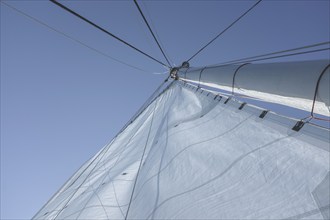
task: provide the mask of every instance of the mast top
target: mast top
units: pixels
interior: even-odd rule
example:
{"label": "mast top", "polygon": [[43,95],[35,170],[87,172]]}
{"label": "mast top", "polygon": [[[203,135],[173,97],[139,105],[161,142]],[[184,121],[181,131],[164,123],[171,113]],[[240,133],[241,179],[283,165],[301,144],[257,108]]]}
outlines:
{"label": "mast top", "polygon": [[190,66],[189,62],[188,61],[184,61],[180,67],[174,67],[170,69],[170,77],[176,80],[180,79],[179,78],[178,75],[179,70],[183,68],[189,68]]}

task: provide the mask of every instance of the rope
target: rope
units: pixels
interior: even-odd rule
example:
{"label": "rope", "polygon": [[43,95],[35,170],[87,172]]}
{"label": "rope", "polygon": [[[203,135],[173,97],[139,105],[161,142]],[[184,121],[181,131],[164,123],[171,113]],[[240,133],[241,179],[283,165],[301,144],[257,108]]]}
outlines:
{"label": "rope", "polygon": [[[140,108],[132,117],[124,126],[117,135],[119,134],[128,127],[128,125],[132,123],[153,101],[168,89],[171,84],[168,86],[160,93],[156,96],[155,96],[163,86],[167,81],[168,83],[169,75],[157,88],[152,94],[145,102]],[[174,82],[173,80],[172,82]]]}
{"label": "rope", "polygon": [[[276,56],[265,58],[263,58],[251,60],[245,61],[248,62],[252,62],[266,60],[278,58],[287,57],[292,56],[305,54],[319,52],[323,51],[330,50],[330,48],[324,48],[320,49],[312,50],[308,51],[300,52],[289,54],[282,55]],[[234,64],[239,64],[237,63],[231,63]]]}
{"label": "rope", "polygon": [[134,2],[142,17],[149,30],[158,46],[160,50],[167,62],[170,67],[172,67],[167,57],[156,37],[152,30],[143,13],[141,9],[136,0],[134,0]]}
{"label": "rope", "polygon": [[153,113],[152,112],[152,117],[148,133],[146,142],[144,148],[141,158],[140,162],[136,176],[133,187],[132,192],[128,206],[125,218],[125,220],[127,220],[129,212],[132,202],[135,189],[138,178],[142,164],[148,143],[154,118],[156,108],[158,103],[156,102],[154,106]]}
{"label": "rope", "polygon": [[[147,6],[146,1],[139,1],[142,3],[145,10],[146,16],[150,18],[150,26],[152,27],[156,37],[157,37],[158,40],[161,46],[162,46],[165,53],[166,54],[168,54],[166,48],[164,48],[164,44],[161,40],[157,31],[157,25],[156,27],[152,19],[151,18],[153,17],[151,13],[150,14],[150,10],[148,10],[148,4]],[[166,57],[169,59],[170,63],[174,63],[170,56]]]}
{"label": "rope", "polygon": [[239,64],[248,62],[249,63],[259,61],[274,59],[280,58],[293,56],[306,54],[319,52],[323,51],[330,50],[330,48],[321,48],[323,49],[318,49],[306,51],[294,53],[282,55],[275,56],[264,58],[248,60],[244,60],[243,62],[237,62],[222,64],[220,64],[212,66],[208,66],[207,68],[216,68],[231,65]]}
{"label": "rope", "polygon": [[236,75],[241,68],[246,65],[251,64],[249,63],[245,63],[241,65],[235,70],[235,71],[233,75],[232,86],[232,96],[234,96],[234,91],[235,81]]}
{"label": "rope", "polygon": [[330,64],[328,64],[323,70],[320,75],[317,81],[317,82],[314,94],[312,107],[311,112],[311,117],[314,119],[328,121],[330,121],[329,119],[325,119],[319,118],[314,116],[314,109],[317,95],[320,82],[322,77],[326,72],[326,71],[330,66]]}
{"label": "rope", "polygon": [[246,60],[258,58],[267,56],[279,54],[284,53],[300,50],[309,48],[316,47],[324,45],[330,44],[330,42],[324,42],[320,43],[309,45],[304,46],[295,48],[293,48],[285,50],[274,52],[269,53],[255,56],[243,58],[235,60],[233,60],[221,63],[218,65],[228,64],[240,61],[244,61],[243,62]]}
{"label": "rope", "polygon": [[149,72],[151,71],[144,70],[138,67],[132,65],[120,60],[113,57],[90,46],[86,44],[81,41],[74,38],[65,33],[54,28],[42,21],[41,21],[34,17],[30,15],[29,15],[22,11],[2,1],[1,2],[1,3],[22,15],[39,24],[61,35],[93,51],[105,57],[122,64],[132,68],[138,70],[142,72]]}
{"label": "rope", "polygon": [[328,119],[316,117],[313,116],[312,119],[323,121],[325,121],[330,122],[330,119]]}
{"label": "rope", "polygon": [[130,47],[140,53],[151,59],[160,64],[169,68],[171,68],[170,67],[146,53],[142,51],[136,47],[125,41],[108,31],[96,24],[79,14],[75,12],[69,8],[60,3],[55,0],[48,0],[51,2],[65,10],[70,13],[74,15],[84,21],[98,29],[112,37],[124,44]]}
{"label": "rope", "polygon": [[200,84],[201,78],[203,71],[207,68],[205,67],[203,68],[202,68],[199,75],[199,79],[197,89],[197,91],[199,87],[200,89]]}
{"label": "rope", "polygon": [[187,60],[188,62],[196,56],[208,46],[212,43],[219,37],[223,34],[229,29],[236,23],[241,19],[247,14],[263,0],[260,0],[257,2],[245,12],[240,16],[226,28],[216,36],[203,47],[199,50],[191,57]]}

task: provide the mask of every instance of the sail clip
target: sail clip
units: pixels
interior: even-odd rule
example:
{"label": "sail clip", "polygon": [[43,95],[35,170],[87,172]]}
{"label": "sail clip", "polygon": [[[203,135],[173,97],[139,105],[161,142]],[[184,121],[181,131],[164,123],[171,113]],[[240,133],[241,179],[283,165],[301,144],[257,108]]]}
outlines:
{"label": "sail clip", "polygon": [[245,102],[244,101],[238,109],[241,110],[242,110],[247,103]]}
{"label": "sail clip", "polygon": [[298,121],[292,129],[293,130],[298,132],[303,126],[304,126],[305,122],[301,120],[302,121]]}
{"label": "sail clip", "polygon": [[267,110],[266,110],[262,111],[262,112],[259,116],[259,118],[263,119],[269,111]]}

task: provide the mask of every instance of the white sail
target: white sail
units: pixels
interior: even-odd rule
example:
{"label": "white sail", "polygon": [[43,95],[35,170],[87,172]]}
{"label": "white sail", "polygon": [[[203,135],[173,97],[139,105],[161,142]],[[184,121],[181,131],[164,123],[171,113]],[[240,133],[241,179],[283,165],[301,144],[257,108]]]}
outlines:
{"label": "white sail", "polygon": [[329,219],[330,202],[329,187],[329,130],[306,123],[299,131],[292,130],[297,121],[248,105],[243,106],[236,101],[227,99],[180,82],[176,81],[144,110],[139,116],[108,145],[79,169],[73,176],[36,215],[33,219],[249,219]]}
{"label": "white sail", "polygon": [[305,110],[311,112],[315,93],[319,78],[320,80],[317,95],[315,101],[314,112],[330,117],[330,75],[329,60],[318,60],[316,61],[306,61],[278,63],[252,64],[247,63],[240,65],[227,65],[204,68],[198,68],[186,70],[180,72],[180,78],[204,85],[215,87],[232,92],[257,98],[267,101],[281,104]]}

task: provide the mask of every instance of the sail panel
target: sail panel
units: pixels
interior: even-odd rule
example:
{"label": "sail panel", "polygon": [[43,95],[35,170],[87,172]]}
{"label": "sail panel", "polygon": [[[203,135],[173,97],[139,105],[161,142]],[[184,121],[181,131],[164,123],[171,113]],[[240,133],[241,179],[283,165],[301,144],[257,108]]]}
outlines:
{"label": "sail panel", "polygon": [[108,145],[103,148],[94,158],[90,159],[36,215],[33,219],[126,219],[190,219],[272,219],[301,218],[326,219],[330,207],[329,194],[325,185],[329,176],[329,130],[306,124],[298,131],[292,130],[297,121],[268,112],[263,118],[259,117],[264,110],[256,107],[240,103],[181,82],[176,82],[156,99],[124,130]]}

